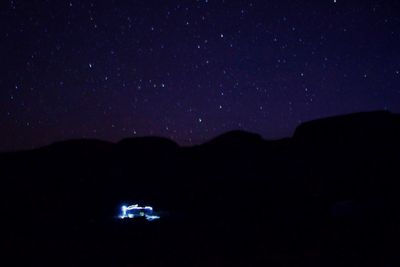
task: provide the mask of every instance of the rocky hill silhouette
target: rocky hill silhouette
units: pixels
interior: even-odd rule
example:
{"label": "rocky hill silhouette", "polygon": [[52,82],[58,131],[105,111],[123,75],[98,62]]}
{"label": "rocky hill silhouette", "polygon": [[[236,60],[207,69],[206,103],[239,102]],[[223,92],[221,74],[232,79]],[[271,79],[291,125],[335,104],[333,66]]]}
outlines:
{"label": "rocky hill silhouette", "polygon": [[[0,154],[0,165],[2,216],[6,254],[18,266],[251,266],[400,266],[400,258],[397,244],[400,237],[400,170],[400,115],[384,111],[351,114],[307,122],[299,126],[292,137],[273,141],[265,140],[257,134],[235,131],[224,134],[204,144],[191,147],[182,147],[170,140],[156,137],[131,138],[115,143],[93,140],[69,140],[33,150]],[[116,217],[120,205],[128,202],[151,205],[162,212],[162,218],[155,222],[120,220]]]}

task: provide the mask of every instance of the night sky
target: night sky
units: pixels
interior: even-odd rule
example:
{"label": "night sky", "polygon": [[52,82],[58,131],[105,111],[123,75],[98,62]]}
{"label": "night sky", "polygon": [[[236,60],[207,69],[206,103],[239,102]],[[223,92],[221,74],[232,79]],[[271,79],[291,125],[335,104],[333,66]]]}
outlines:
{"label": "night sky", "polygon": [[338,0],[308,0],[242,1],[235,0],[163,1],[118,1],[4,0],[0,4],[0,151],[31,148],[70,138],[93,138],[116,141],[126,137],[156,135],[170,138],[184,145],[198,144],[230,130],[241,129],[258,133],[268,139],[290,136],[299,123],[312,119],[360,111],[385,109],[400,113],[400,1]]}

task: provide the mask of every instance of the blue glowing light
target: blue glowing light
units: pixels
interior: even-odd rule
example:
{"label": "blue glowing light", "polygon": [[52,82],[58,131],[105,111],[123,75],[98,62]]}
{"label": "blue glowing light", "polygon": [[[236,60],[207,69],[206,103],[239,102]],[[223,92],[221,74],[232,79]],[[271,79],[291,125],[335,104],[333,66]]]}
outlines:
{"label": "blue glowing light", "polygon": [[127,219],[125,218],[132,219],[142,217],[143,217],[149,221],[160,219],[160,216],[157,215],[153,213],[153,208],[150,206],[146,206],[142,207],[137,204],[133,204],[135,205],[126,206],[126,205],[121,206],[121,212],[119,216],[117,216],[121,219]]}
{"label": "blue glowing light", "polygon": [[160,219],[160,216],[154,215],[147,215],[146,218],[148,221],[152,221],[155,220]]}

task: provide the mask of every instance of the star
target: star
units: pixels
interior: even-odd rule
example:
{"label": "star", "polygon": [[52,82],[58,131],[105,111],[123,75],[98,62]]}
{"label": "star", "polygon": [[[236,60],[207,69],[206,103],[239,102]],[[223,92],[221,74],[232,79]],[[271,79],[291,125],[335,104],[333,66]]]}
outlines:
{"label": "star", "polygon": [[[400,46],[396,30],[397,16],[390,1],[380,1],[372,6],[367,3],[363,9],[356,0],[348,0],[345,7],[339,8],[340,0],[326,1],[335,11],[323,5],[309,5],[277,1],[272,5],[267,1],[244,1],[240,4],[233,4],[228,1],[212,1],[204,0],[181,3],[144,1],[139,5],[128,1],[111,7],[107,1],[34,1],[29,5],[13,0],[2,8],[2,58],[3,62],[1,84],[5,100],[0,113],[0,125],[7,126],[7,132],[0,132],[0,137],[7,141],[0,145],[0,151],[36,147],[64,139],[90,137],[112,141],[131,136],[152,134],[172,138],[180,144],[195,144],[204,142],[226,131],[240,128],[258,133],[267,139],[290,136],[300,122],[329,115],[335,115],[384,107],[393,112],[400,112],[400,70],[391,48]],[[36,10],[48,15],[38,17]]]}

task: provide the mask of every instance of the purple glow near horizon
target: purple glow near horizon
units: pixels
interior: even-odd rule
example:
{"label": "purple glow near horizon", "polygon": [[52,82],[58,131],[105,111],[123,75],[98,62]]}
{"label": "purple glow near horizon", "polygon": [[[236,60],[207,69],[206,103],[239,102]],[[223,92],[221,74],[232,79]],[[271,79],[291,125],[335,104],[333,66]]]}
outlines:
{"label": "purple glow near horizon", "polygon": [[395,0],[337,1],[302,1],[298,0],[254,1],[199,0],[195,1],[34,1],[23,0],[19,1],[5,1],[0,4],[1,41],[0,116],[0,151],[37,147],[56,141],[74,138],[94,138],[115,141],[126,137],[154,135],[166,137],[186,145],[201,143],[226,131],[240,129],[259,133],[266,138],[278,138],[291,135],[295,127],[303,121],[328,116],[361,111],[385,109],[400,113],[400,19],[400,2]]}

